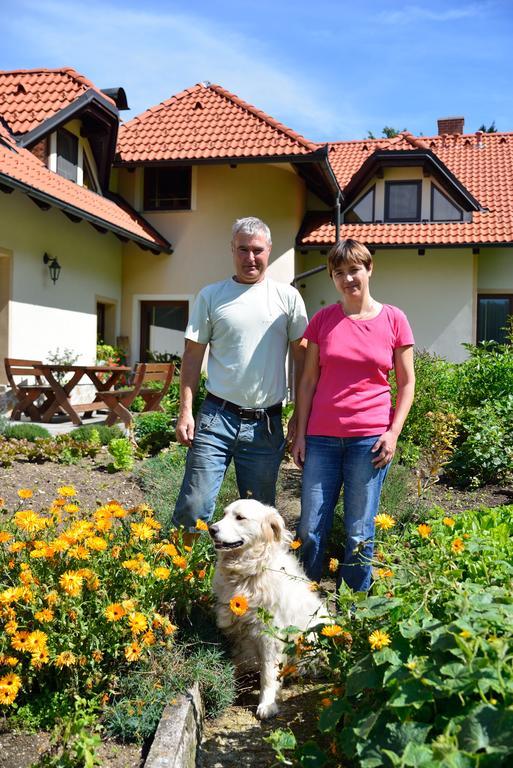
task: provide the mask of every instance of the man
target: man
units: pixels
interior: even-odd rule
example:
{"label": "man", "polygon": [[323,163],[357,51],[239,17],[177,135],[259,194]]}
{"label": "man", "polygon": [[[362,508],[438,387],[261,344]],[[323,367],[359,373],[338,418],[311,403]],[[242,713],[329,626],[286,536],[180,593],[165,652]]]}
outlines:
{"label": "man", "polygon": [[[186,346],[181,365],[180,410],[176,428],[177,441],[189,447],[184,478],[172,521],[192,532],[198,519],[210,521],[221,484],[230,461],[234,460],[238,488],[241,498],[249,497],[274,506],[278,471],[285,447],[281,418],[281,405],[286,393],[285,359],[289,346],[295,366],[296,383],[302,371],[305,351],[300,342],[307,322],[303,300],[297,290],[286,284],[275,282],[266,275],[272,245],[269,228],[259,218],[249,217],[235,221],[232,232],[232,249],[235,272],[232,278],[204,287],[196,298],[185,334]],[[192,412],[193,399],[198,386],[202,363],[207,343],[209,347],[207,370],[207,395],[195,423]],[[295,422],[294,416],[288,426],[291,440]]]}

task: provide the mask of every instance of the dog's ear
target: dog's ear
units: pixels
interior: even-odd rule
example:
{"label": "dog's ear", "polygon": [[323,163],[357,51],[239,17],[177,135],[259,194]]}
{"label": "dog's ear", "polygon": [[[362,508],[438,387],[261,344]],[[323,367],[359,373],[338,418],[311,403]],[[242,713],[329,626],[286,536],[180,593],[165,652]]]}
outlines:
{"label": "dog's ear", "polygon": [[282,535],[284,528],[284,523],[282,517],[274,510],[262,521],[262,527],[264,538],[267,542],[271,543],[274,541],[278,542],[281,541]]}

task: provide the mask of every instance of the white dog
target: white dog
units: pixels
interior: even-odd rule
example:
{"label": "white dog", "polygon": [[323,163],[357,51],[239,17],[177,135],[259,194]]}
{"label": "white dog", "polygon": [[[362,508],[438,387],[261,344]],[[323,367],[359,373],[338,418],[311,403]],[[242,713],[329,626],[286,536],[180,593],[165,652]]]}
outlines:
{"label": "white dog", "polygon": [[[291,535],[285,528],[283,519],[275,509],[251,499],[237,501],[226,507],[223,519],[208,528],[219,556],[213,580],[213,589],[217,599],[217,624],[234,642],[234,660],[240,673],[255,670],[260,673],[260,694],[257,717],[264,719],[274,716],[278,711],[276,700],[281,687],[280,666],[286,664],[286,656],[283,651],[283,642],[265,633],[263,624],[256,613],[258,608],[264,608],[273,615],[272,624],[279,628],[295,626],[304,631],[326,619],[326,608],[316,593],[310,590],[308,580],[300,564],[290,549]],[[241,615],[234,614],[230,607],[230,600],[236,596],[243,596],[248,602],[247,611]]]}

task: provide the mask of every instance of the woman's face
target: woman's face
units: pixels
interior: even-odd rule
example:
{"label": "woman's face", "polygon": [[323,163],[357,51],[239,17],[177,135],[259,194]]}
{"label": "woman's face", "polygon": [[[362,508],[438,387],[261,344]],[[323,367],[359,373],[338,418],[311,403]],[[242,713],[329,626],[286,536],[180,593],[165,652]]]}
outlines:
{"label": "woman's face", "polygon": [[372,265],[368,271],[364,264],[356,263],[344,264],[342,263],[335,268],[332,273],[332,277],[335,287],[342,297],[351,298],[358,298],[368,293],[369,287],[369,280],[372,273]]}

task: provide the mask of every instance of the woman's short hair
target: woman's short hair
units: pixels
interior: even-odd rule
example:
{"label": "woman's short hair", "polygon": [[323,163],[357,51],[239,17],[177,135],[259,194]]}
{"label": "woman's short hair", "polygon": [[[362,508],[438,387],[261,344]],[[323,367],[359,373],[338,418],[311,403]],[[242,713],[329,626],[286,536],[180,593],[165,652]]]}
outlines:
{"label": "woman's short hair", "polygon": [[330,277],[335,269],[342,264],[361,264],[369,271],[372,266],[372,255],[365,245],[353,239],[347,239],[341,241],[331,248],[328,255],[327,267]]}
{"label": "woman's short hair", "polygon": [[232,243],[238,234],[253,235],[263,234],[269,245],[271,245],[271,233],[269,227],[260,219],[256,217],[246,217],[235,220],[232,229]]}

